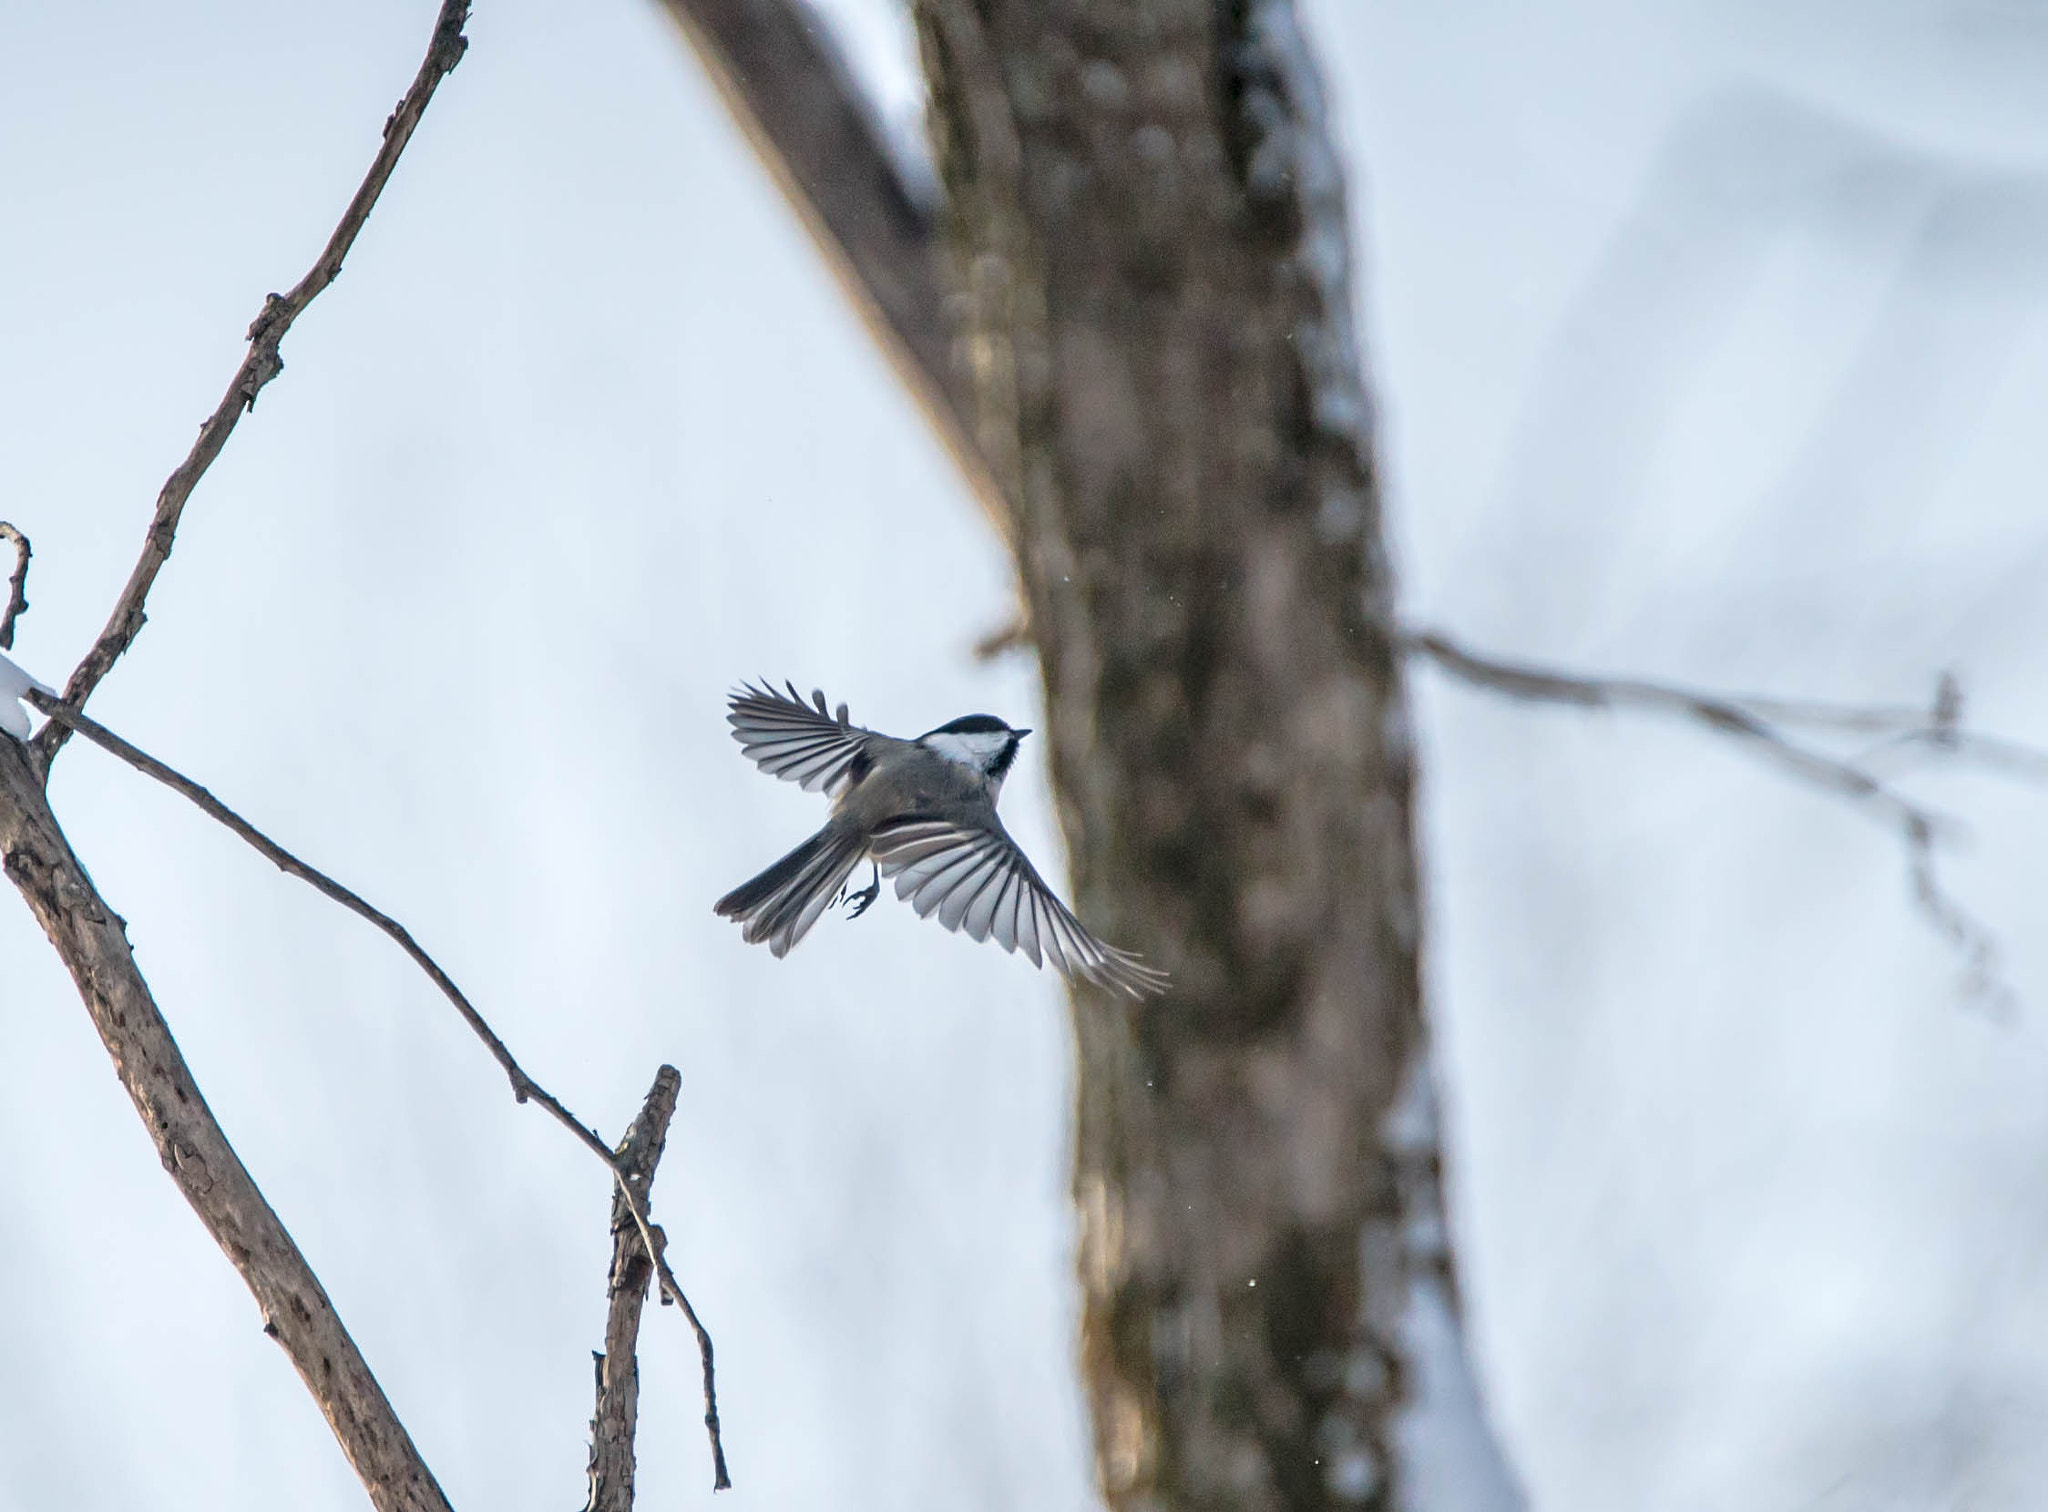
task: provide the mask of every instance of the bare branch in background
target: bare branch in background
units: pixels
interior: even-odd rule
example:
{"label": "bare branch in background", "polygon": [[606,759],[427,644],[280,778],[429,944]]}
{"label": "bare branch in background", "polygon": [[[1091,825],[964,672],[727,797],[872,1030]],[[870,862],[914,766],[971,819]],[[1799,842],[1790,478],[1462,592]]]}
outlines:
{"label": "bare branch in background", "polygon": [[[139,633],[146,619],[145,601],[157,575],[170,554],[182,512],[195,486],[222,450],[243,412],[252,409],[260,390],[283,369],[279,345],[294,321],[336,277],[441,81],[459,63],[468,45],[463,30],[469,14],[468,0],[442,0],[427,53],[413,81],[383,128],[383,142],[368,172],[311,270],[286,295],[270,294],[247,333],[249,349],[218,406],[203,424],[189,454],[162,486],[142,554],[103,631],[69,679],[64,694],[67,704],[80,709]],[[36,738],[37,759],[45,771],[68,737],[70,730],[60,723],[45,728]]]}
{"label": "bare branch in background", "polygon": [[1949,822],[1900,795],[1854,763],[1793,743],[1739,699],[1644,680],[1579,676],[1477,655],[1435,631],[1406,633],[1400,638],[1403,648],[1422,655],[1463,682],[1524,701],[1567,704],[1589,708],[1633,708],[1679,716],[1750,743],[1761,754],[1799,776],[1869,806],[1887,822],[1931,833]]}
{"label": "bare branch in background", "polygon": [[396,942],[451,1003],[508,1076],[516,1101],[537,1103],[607,1166],[654,1262],[666,1301],[678,1305],[696,1336],[700,1354],[706,1425],[714,1462],[714,1489],[730,1487],[717,1412],[712,1341],[662,1255],[647,1209],[604,1139],[523,1070],[502,1040],[454,982],[402,925],[332,878],[299,859],[223,804],[209,791],[70,706],[33,689],[25,696],[37,709],[187,799],[281,869],[367,921]]}
{"label": "bare branch in background", "polygon": [[979,662],[994,661],[1014,651],[1031,649],[1030,626],[1019,616],[987,632],[976,641],[971,649],[972,656]]}
{"label": "bare branch in background", "polygon": [[622,1190],[614,1194],[611,1225],[614,1249],[608,1279],[608,1311],[604,1353],[596,1356],[596,1410],[591,1425],[590,1486],[586,1512],[632,1512],[635,1489],[635,1444],[639,1391],[637,1339],[652,1266],[639,1226],[622,1193],[634,1190],[646,1206],[678,1096],[680,1077],[674,1067],[662,1066],[643,1106],[614,1153]]}
{"label": "bare branch in background", "polygon": [[[1933,811],[1896,792],[1870,769],[1870,756],[1907,751],[1979,759],[2017,776],[2048,780],[2048,754],[1961,730],[1961,687],[1952,675],[1943,674],[1930,707],[1858,706],[1712,693],[1647,680],[1570,674],[1475,653],[1433,629],[1402,632],[1399,644],[1469,685],[1524,701],[1592,708],[1627,708],[1679,717],[1732,737],[1792,774],[1856,801],[1898,832],[1906,850],[1911,896],[1922,914],[1964,960],[1966,991],[2002,1008],[2010,994],[1997,980],[1998,946],[1992,933],[1944,891],[1935,869],[1934,846],[1954,826]],[[1791,741],[1779,729],[1780,724],[1851,733],[1889,733],[1892,739],[1861,757],[1840,758]]]}
{"label": "bare branch in background", "polygon": [[867,97],[851,75],[826,26],[804,0],[660,0],[712,77],[734,118],[833,268],[848,295],[1000,529],[1009,529],[999,487],[977,445],[973,386],[954,350],[954,328],[939,260],[941,246],[934,215],[904,181]]}
{"label": "bare branch in background", "polygon": [[8,595],[4,610],[0,610],[0,650],[12,650],[14,642],[14,632],[17,618],[29,608],[25,595],[25,583],[32,553],[29,539],[12,524],[0,520],[0,540],[13,544],[17,557],[16,566],[8,581]]}
{"label": "bare branch in background", "polygon": [[2048,781],[2048,753],[1962,728],[1964,705],[1961,683],[1952,672],[1944,672],[1938,679],[1931,705],[1856,705],[1823,700],[1794,700],[1742,693],[1698,694],[1666,685],[1621,683],[1617,685],[1666,692],[1712,704],[1732,707],[1768,724],[1828,732],[1882,737],[1849,763],[1868,772],[1875,764],[1904,765],[1917,757],[1946,757],[1967,760],[2023,778]]}

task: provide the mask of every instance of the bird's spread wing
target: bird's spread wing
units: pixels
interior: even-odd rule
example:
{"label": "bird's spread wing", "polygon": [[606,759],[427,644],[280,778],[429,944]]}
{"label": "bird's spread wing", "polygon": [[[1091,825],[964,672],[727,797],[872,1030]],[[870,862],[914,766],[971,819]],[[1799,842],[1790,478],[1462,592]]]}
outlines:
{"label": "bird's spread wing", "polygon": [[936,914],[941,924],[981,942],[992,935],[1007,951],[1023,950],[1036,966],[1048,959],[1071,980],[1086,979],[1135,999],[1165,990],[1167,974],[1144,964],[1138,955],[1104,944],[1084,927],[1049,888],[998,821],[991,827],[961,824],[941,818],[913,816],[884,823],[870,839],[870,852],[884,875],[893,878],[897,897],[909,900],[921,917]]}
{"label": "bird's spread wing", "polygon": [[849,724],[846,705],[841,704],[835,715],[828,711],[822,691],[813,691],[814,704],[806,705],[791,683],[787,697],[770,687],[747,684],[731,695],[728,720],[746,755],[765,773],[799,783],[805,790],[837,793],[864,758],[875,732]]}

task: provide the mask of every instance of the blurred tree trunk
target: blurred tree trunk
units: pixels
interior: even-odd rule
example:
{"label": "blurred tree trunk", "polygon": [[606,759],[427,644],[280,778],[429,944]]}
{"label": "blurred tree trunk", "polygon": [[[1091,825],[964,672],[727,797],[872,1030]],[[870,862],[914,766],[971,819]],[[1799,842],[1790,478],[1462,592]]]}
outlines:
{"label": "blurred tree trunk", "polygon": [[1083,1360],[1103,1488],[1118,1509],[1515,1509],[1521,1502],[1484,1420],[1467,1362],[1443,1214],[1440,1149],[1418,975],[1419,915],[1409,724],[1350,303],[1349,221],[1315,67],[1290,0],[913,0],[945,204],[940,217],[901,184],[872,115],[805,0],[663,0],[1011,544],[1043,673],[1053,780],[1083,917],[1175,973],[1169,995],[1136,1010],[1080,993],[1076,1192],[1082,1224]]}
{"label": "blurred tree trunk", "polygon": [[1345,201],[1314,67],[1291,4],[1171,0],[917,0],[977,440],[1000,485],[1044,682],[1054,783],[1083,917],[1175,973],[1170,995],[1132,1011],[1086,991],[1075,1002],[1080,1064],[1075,1190],[1082,1220],[1083,1358],[1103,1485],[1118,1508],[1300,1508],[1423,1505],[1404,1420],[1423,1409],[1430,1337],[1459,1349],[1420,996],[1412,749],[1351,310]]}

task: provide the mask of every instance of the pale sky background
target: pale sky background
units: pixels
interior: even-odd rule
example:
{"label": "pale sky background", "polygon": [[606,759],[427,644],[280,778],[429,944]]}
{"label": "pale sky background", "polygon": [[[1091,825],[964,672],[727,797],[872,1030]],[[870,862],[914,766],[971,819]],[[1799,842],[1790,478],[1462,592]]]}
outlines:
{"label": "pale sky background", "polygon": [[[726,736],[721,695],[741,676],[790,676],[906,733],[979,708],[1038,724],[1032,669],[968,656],[1010,602],[1003,555],[670,27],[646,0],[480,0],[471,38],[342,278],[287,339],[285,369],[196,494],[144,634],[95,711],[407,922],[465,985],[538,1079],[613,1134],[669,1059],[685,1087],[655,1199],[679,1273],[716,1336],[735,1490],[723,1507],[1076,1510],[1091,1505],[1084,1418],[1072,1377],[1066,1022],[1054,983],[886,904],[776,962],[710,914],[710,901],[809,832],[819,801],[754,773]],[[1310,6],[1352,167],[1364,319],[1406,612],[1508,653],[1771,693],[1916,700],[1955,667],[1980,727],[2048,746],[2048,6],[2013,0],[1586,0],[1544,7],[1323,0]],[[1543,1512],[2038,1508],[2048,1481],[2048,794],[1968,772],[1919,779],[1971,832],[1946,875],[2001,938],[2018,1013],[2002,1023],[1963,1000],[1955,960],[1908,908],[1897,844],[1864,818],[1685,728],[1503,705],[1418,675],[1433,991],[1475,1356],[1506,1447]],[[232,1139],[296,1234],[458,1507],[578,1506],[607,1248],[604,1173],[505,1084],[430,987],[388,944],[111,759],[74,742],[53,795]],[[17,659],[57,682],[91,638],[132,564],[155,492],[224,387],[264,292],[296,280],[330,229],[423,49],[431,4],[0,6],[0,508],[38,548]],[[358,1508],[363,1496],[245,1291],[165,1177],[56,959],[11,891],[0,902],[0,1509]],[[643,1338],[643,1504],[708,1505],[694,1350],[678,1318],[651,1311]],[[890,0],[833,4],[893,120],[916,118]],[[1057,863],[1038,764],[1005,798],[1027,848]]]}

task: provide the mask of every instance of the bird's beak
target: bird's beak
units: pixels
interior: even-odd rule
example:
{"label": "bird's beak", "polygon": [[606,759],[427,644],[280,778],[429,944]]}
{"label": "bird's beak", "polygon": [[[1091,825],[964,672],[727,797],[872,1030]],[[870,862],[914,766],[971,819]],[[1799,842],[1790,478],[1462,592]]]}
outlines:
{"label": "bird's beak", "polygon": [[1020,739],[1033,732],[1028,728],[1014,730],[1014,732]]}

